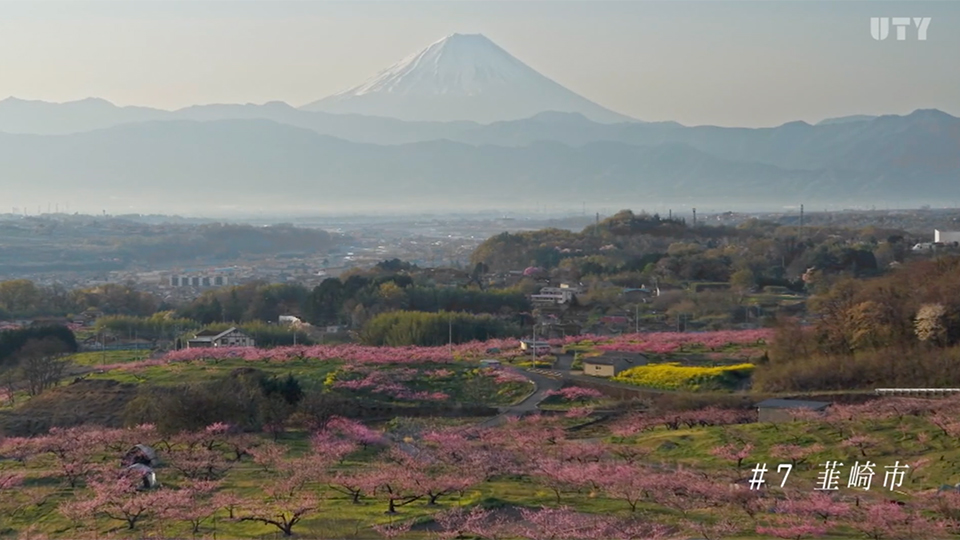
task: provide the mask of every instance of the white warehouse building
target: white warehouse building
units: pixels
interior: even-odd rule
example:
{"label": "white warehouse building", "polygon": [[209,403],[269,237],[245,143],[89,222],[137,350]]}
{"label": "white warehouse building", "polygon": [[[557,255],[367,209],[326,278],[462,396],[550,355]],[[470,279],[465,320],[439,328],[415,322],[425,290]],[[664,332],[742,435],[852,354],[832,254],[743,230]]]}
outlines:
{"label": "white warehouse building", "polygon": [[960,231],[942,231],[938,229],[935,229],[934,234],[934,243],[952,244],[956,242],[960,244]]}

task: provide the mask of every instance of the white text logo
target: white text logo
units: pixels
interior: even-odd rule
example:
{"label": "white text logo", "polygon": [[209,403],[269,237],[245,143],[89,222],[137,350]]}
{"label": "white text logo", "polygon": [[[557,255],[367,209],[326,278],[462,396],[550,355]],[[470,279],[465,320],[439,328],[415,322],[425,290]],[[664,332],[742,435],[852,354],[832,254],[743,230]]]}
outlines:
{"label": "white text logo", "polygon": [[916,27],[916,39],[920,41],[927,41],[927,31],[932,18],[929,17],[871,17],[870,22],[871,35],[876,40],[883,40],[887,38],[890,32],[890,28],[891,24],[896,27],[896,40],[903,41],[907,39],[907,29],[911,27]]}

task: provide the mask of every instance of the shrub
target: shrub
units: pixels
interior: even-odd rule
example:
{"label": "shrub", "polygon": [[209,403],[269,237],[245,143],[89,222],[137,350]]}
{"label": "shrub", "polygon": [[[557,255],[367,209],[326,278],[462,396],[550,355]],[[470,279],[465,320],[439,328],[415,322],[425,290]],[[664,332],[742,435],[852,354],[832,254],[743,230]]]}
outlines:
{"label": "shrub", "polygon": [[684,366],[674,362],[640,366],[626,370],[615,377],[615,380],[636,385],[669,390],[685,389],[690,390],[731,388],[751,374],[755,366],[747,363],[727,366],[705,367]]}
{"label": "shrub", "polygon": [[259,370],[248,368],[235,369],[227,376],[210,381],[169,386],[143,385],[135,398],[128,403],[123,412],[124,420],[127,425],[135,425],[145,423],[156,425],[160,433],[174,433],[184,430],[197,430],[217,422],[229,423],[249,431],[260,430],[266,423],[276,422],[276,411],[290,409],[303,398],[303,392],[297,380],[291,376],[281,379],[274,378]]}

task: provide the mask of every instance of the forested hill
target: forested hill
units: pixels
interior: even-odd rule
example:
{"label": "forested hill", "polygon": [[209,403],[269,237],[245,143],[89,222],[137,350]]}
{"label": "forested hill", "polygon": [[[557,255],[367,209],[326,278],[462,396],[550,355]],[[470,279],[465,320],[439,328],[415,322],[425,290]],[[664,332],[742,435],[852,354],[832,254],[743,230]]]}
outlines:
{"label": "forested hill", "polygon": [[51,217],[16,217],[0,221],[0,274],[18,275],[27,272],[59,272],[77,270],[97,271],[120,270],[132,265],[180,265],[213,264],[234,259],[242,255],[273,255],[292,251],[313,253],[328,250],[336,245],[337,239],[325,231],[282,225],[260,227],[236,224],[147,223],[120,218],[71,215],[60,215]]}
{"label": "forested hill", "polygon": [[822,227],[799,228],[754,219],[736,226],[711,226],[624,210],[578,233],[559,229],[499,234],[482,243],[472,255],[472,264],[484,263],[492,272],[516,271],[538,266],[558,279],[579,279],[588,275],[615,277],[614,281],[625,286],[637,286],[654,278],[661,282],[680,281],[704,281],[727,282],[737,272],[758,284],[786,284],[785,279],[797,280],[808,268],[815,267],[828,272],[851,271],[858,274],[873,271],[892,262],[903,259],[911,244],[907,234],[902,231],[871,228],[859,230]]}

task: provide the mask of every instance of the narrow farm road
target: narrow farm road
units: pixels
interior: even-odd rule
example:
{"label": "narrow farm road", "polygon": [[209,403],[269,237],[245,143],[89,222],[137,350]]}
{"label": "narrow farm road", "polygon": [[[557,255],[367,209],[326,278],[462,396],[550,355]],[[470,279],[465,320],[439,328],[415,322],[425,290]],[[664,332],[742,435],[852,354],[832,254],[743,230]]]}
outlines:
{"label": "narrow farm road", "polygon": [[513,369],[513,371],[523,376],[532,382],[535,386],[535,391],[522,401],[516,404],[502,408],[499,414],[480,423],[478,427],[493,427],[506,421],[509,416],[520,416],[536,412],[540,403],[546,398],[547,391],[560,389],[562,380],[544,375],[536,372],[518,369]]}

